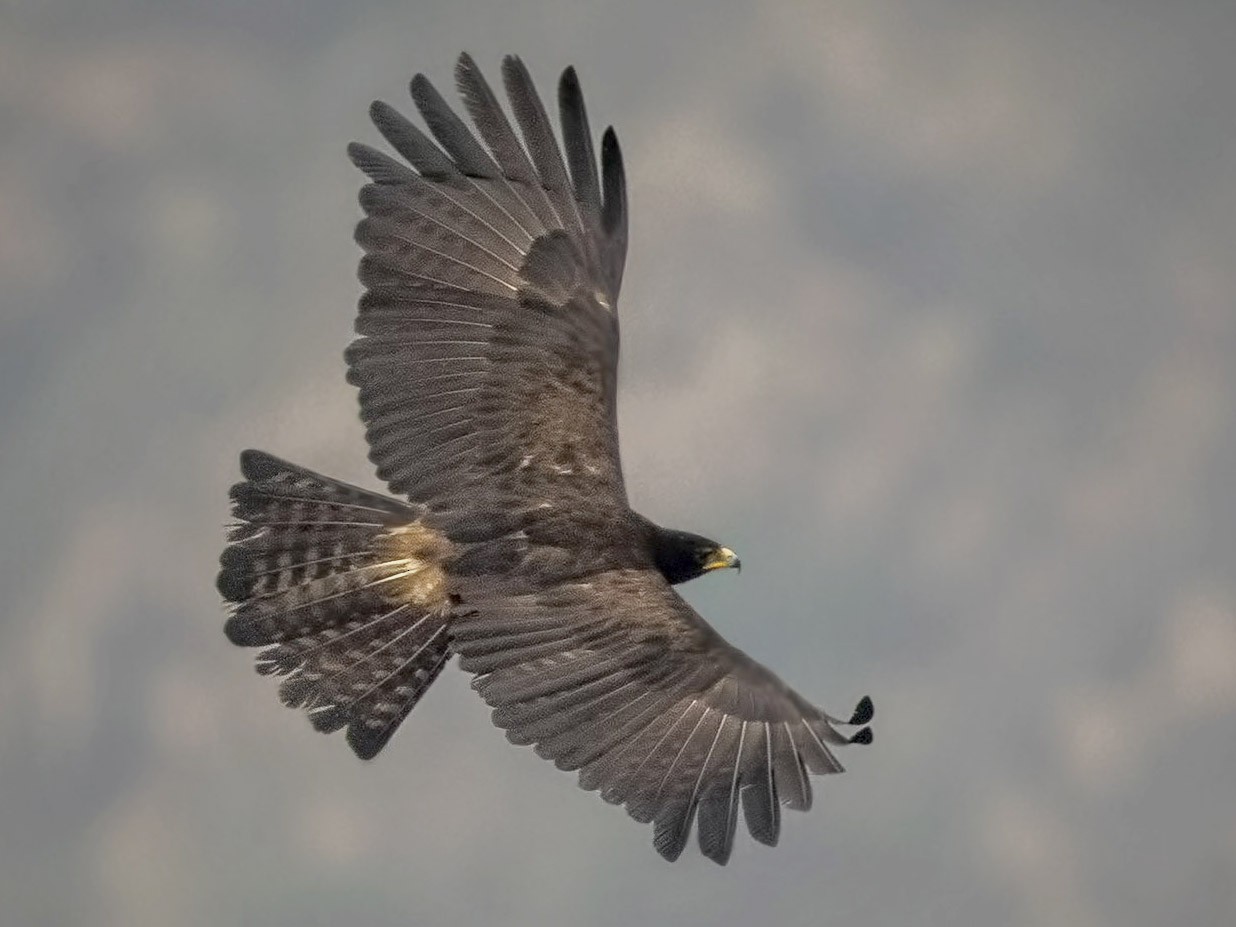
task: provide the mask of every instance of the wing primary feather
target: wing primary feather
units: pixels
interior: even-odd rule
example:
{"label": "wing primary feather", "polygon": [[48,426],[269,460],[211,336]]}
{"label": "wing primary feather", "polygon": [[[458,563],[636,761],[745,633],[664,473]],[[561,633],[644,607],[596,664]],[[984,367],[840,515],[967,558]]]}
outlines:
{"label": "wing primary feather", "polygon": [[718,851],[718,856],[714,857],[715,861],[723,865],[727,862],[732,848],[737,827],[740,799],[740,784],[742,780],[741,759],[743,752],[748,721],[743,721],[740,731],[739,740],[735,750],[734,766],[730,791],[727,803],[726,833],[723,845]]}
{"label": "wing primary feather", "polygon": [[[616,688],[612,687],[593,693],[584,701],[539,727],[529,727],[528,736],[539,742],[535,752],[554,762],[557,768],[564,770],[578,769],[583,764],[574,757],[579,754],[571,748],[595,749],[602,727],[611,727],[613,723],[613,703],[623,698],[630,688],[639,686],[639,680],[629,680]],[[648,690],[632,700],[649,695]]]}
{"label": "wing primary feather", "polygon": [[577,74],[573,67],[569,67],[563,72],[559,85],[559,104],[564,147],[577,200],[583,209],[599,227],[601,218],[601,196],[597,172],[596,159],[585,104]]}
{"label": "wing primary feather", "polygon": [[586,696],[590,691],[586,687],[598,681],[626,672],[626,668],[612,660],[568,669],[562,672],[552,674],[540,672],[521,680],[506,680],[501,672],[488,677],[485,687],[480,690],[484,697],[512,712],[516,718],[524,712],[540,713],[560,710],[557,705],[543,703],[539,701],[556,695],[565,700],[567,705],[574,704],[572,698],[581,692]]}
{"label": "wing primary feather", "polygon": [[476,63],[467,53],[462,53],[456,65],[456,78],[458,90],[480,134],[488,145],[506,177],[534,189],[540,189],[536,172],[496,97]]}
{"label": "wing primary feather", "polygon": [[[619,789],[625,790],[624,786],[633,783],[635,779],[643,770],[651,759],[659,750],[662,745],[682,721],[699,703],[699,698],[693,698],[681,714],[667,727],[644,758],[636,767],[620,774],[616,781],[607,788],[606,792],[616,794]],[[645,732],[659,719],[654,719],[653,723],[641,730],[640,734]]]}
{"label": "wing primary feather", "polygon": [[[698,792],[724,721],[724,715],[718,711],[718,728],[689,793],[680,788],[678,783],[671,787],[670,793],[662,799],[665,787],[674,776],[689,747],[713,710],[707,707],[683,743],[662,779],[661,786],[651,801],[646,803],[641,795],[628,804],[628,809],[637,820],[648,819],[654,820],[654,847],[668,862],[677,859],[686,845],[696,810]],[[681,781],[687,781],[691,771],[689,763],[682,771]]]}
{"label": "wing primary feather", "polygon": [[734,716],[726,716],[719,733],[723,732],[728,721],[739,724],[737,742],[734,747],[729,788],[724,794],[724,801],[718,797],[706,798],[700,805],[698,815],[698,830],[701,852],[708,858],[721,865],[725,865],[731,854],[737,822],[743,753],[748,721],[735,722]]}
{"label": "wing primary feather", "polygon": [[569,230],[576,241],[585,242],[586,237],[559,148],[556,142],[547,116],[530,74],[520,58],[508,55],[503,61],[503,76],[511,106],[522,131],[529,155],[563,228]]}
{"label": "wing primary feather", "polygon": [[383,137],[423,176],[441,180],[463,180],[462,176],[453,162],[419,129],[393,107],[382,101],[375,101],[370,108],[370,118]]}
{"label": "wing primary feather", "polygon": [[446,102],[428,78],[419,72],[411,81],[410,90],[413,101],[433,136],[466,176],[493,178],[500,176],[498,165],[477,141],[472,133]]}
{"label": "wing primary feather", "polygon": [[857,704],[851,717],[848,722],[849,725],[865,725],[871,722],[874,716],[874,707],[872,699],[868,696],[863,696]]}
{"label": "wing primary feather", "polygon": [[602,226],[605,237],[603,263],[613,299],[617,300],[621,288],[628,242],[628,211],[626,186],[622,155],[616,133],[611,126],[603,134],[601,157],[603,193]]}
{"label": "wing primary feather", "polygon": [[[803,751],[806,755],[815,757],[815,763],[811,765],[811,771],[817,774],[843,772],[844,768],[825,744],[809,720],[804,720],[802,725],[807,731],[818,750],[810,753]],[[826,731],[837,738],[837,742],[844,744],[849,742],[849,738],[842,737],[830,728],[826,721],[820,721]]]}
{"label": "wing primary feather", "polygon": [[848,738],[848,743],[855,744],[867,745],[873,743],[873,735],[870,727],[864,727]]}
{"label": "wing primary feather", "polygon": [[387,186],[413,183],[420,179],[414,171],[380,151],[362,143],[352,142],[347,147],[348,156],[355,166],[363,172],[377,184]]}
{"label": "wing primary feather", "polygon": [[414,102],[430,130],[441,146],[452,158],[465,176],[497,182],[497,188],[484,184],[474,184],[475,190],[531,237],[535,237],[535,230],[529,229],[527,221],[518,218],[498,199],[508,197],[529,213],[526,218],[538,222],[539,218],[508,184],[499,166],[474,136],[472,132],[444,100],[429,80],[421,73],[412,80],[411,91]]}
{"label": "wing primary feather", "polygon": [[[624,779],[632,770],[620,773],[617,768],[647,732],[655,730],[658,723],[665,720],[665,714],[677,700],[675,696],[650,688],[647,692],[633,699],[616,712],[594,743],[583,749],[583,754],[573,758],[581,770],[581,786],[588,790],[602,788],[611,796],[619,795]],[[606,801],[617,801],[611,797]]]}
{"label": "wing primary feather", "polygon": [[[385,185],[379,182],[363,186],[360,194],[361,204],[367,210],[397,206],[410,209],[417,204],[465,224],[472,223],[487,230],[514,252],[514,256],[521,255],[526,248],[512,239],[512,235],[529,243],[541,233],[538,220],[532,224],[537,227],[530,231],[527,222],[521,221],[499,204],[495,204],[496,212],[483,208],[483,204],[470,202],[467,190],[471,189],[480,197],[491,203],[492,199],[473,183],[470,187],[439,182],[409,171],[409,177],[396,185]],[[461,177],[461,183],[469,180]]]}
{"label": "wing primary feather", "polygon": [[712,758],[723,733],[729,716],[722,714],[715,734],[708,750],[702,762],[675,837],[675,841],[679,854],[687,841],[694,812],[699,802],[702,788]]}
{"label": "wing primary feather", "polygon": [[757,731],[763,729],[762,750],[757,737],[755,751],[759,753],[757,769],[761,777],[742,789],[741,794],[744,815],[748,829],[754,839],[767,846],[775,846],[779,840],[780,822],[780,805],[774,771],[771,734],[768,722],[760,722]]}
{"label": "wing primary feather", "polygon": [[[673,685],[674,669],[665,670],[629,679],[620,686],[601,692],[581,702],[566,715],[560,718],[560,732],[545,737],[542,747],[559,762],[560,768],[579,768],[608,752],[631,733],[648,706],[633,714],[634,707],[651,697],[662,700],[666,697],[664,689]],[[629,689],[644,687],[644,691],[615,706]],[[570,743],[560,742],[563,734],[569,737]]]}
{"label": "wing primary feather", "polygon": [[488,83],[471,57],[465,53],[460,56],[456,66],[457,88],[481,137],[489,147],[505,178],[518,188],[512,187],[541,226],[539,234],[558,225],[555,211],[547,196],[534,167]]}
{"label": "wing primary feather", "polygon": [[703,712],[690,733],[681,745],[675,757],[663,775],[656,791],[652,798],[654,804],[660,800],[665,788],[695,735],[703,723],[714,710],[706,706]]}
{"label": "wing primary feather", "polygon": [[582,701],[577,701],[562,712],[538,722],[532,722],[524,727],[524,733],[531,742],[537,742],[537,754],[555,761],[559,768],[566,770],[578,768],[579,763],[571,764],[565,758],[572,744],[579,744],[593,739],[595,725],[599,723],[610,723],[612,714],[606,710],[602,716],[602,706],[606,706],[620,698],[631,688],[639,684],[637,680],[630,679],[615,688],[609,680],[599,680]]}
{"label": "wing primary feather", "polygon": [[788,722],[781,722],[779,729],[784,732],[788,745],[783,744],[775,751],[774,760],[777,764],[777,780],[780,787],[784,773],[786,790],[784,793],[788,806],[796,810],[809,810],[811,803],[811,789],[801,757]]}

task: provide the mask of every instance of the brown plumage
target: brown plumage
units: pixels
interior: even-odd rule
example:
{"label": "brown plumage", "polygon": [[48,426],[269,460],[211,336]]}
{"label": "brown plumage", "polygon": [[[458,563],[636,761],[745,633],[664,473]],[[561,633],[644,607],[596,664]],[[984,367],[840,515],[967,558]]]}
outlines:
{"label": "brown plumage", "polygon": [[456,70],[458,86],[476,135],[421,74],[412,81],[412,96],[429,135],[384,103],[370,109],[376,127],[407,164],[358,143],[348,153],[372,181],[361,190],[360,277],[366,288],[346,358],[377,473],[405,502],[344,484],[254,450],[241,454],[243,481],[232,488],[235,524],[223,555],[218,587],[233,607],[226,634],[238,645],[263,647],[258,670],[286,676],[279,693],[287,705],[305,707],[318,730],[344,729],[358,756],[374,757],[454,653],[508,737],[580,776],[580,784],[655,826],[655,847],[669,860],[678,857],[695,822],[704,854],[722,864],[730,855],[740,807],[754,838],[773,845],[780,831],[780,804],[803,810],[811,805],[810,775],[841,771],[832,748],[871,739],[868,727],[846,737],[836,728],[869,722],[872,702],[864,698],[845,722],[827,715],[721,638],[671,587],[714,568],[738,564],[732,552],[700,536],[661,528],[628,507],[619,457],[616,418],[619,298],[627,241],[627,202],[621,154],[612,128],[602,138],[599,168],[576,74],[568,68],[559,85],[562,149],[524,64],[508,57],[501,69],[515,127],[470,57],[463,55]]}

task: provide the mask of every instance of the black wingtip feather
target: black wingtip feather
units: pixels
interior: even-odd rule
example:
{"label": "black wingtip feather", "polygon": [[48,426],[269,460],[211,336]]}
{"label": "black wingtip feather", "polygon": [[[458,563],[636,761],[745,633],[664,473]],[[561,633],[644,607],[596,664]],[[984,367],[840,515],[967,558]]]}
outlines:
{"label": "black wingtip feather", "polygon": [[874,716],[874,706],[870,696],[864,696],[857,704],[851,717],[848,724],[853,725],[864,725],[870,723]]}
{"label": "black wingtip feather", "polygon": [[621,150],[615,131],[611,126],[606,129],[602,137],[601,166],[602,201],[601,216],[602,229],[607,238],[603,253],[603,262],[613,296],[616,300],[620,291],[624,271],[628,234],[628,211],[625,175]]}
{"label": "black wingtip feather", "polygon": [[603,134],[601,151],[603,195],[603,227],[607,234],[625,233],[627,203],[626,196],[625,173],[621,149],[614,127],[608,126]]}
{"label": "black wingtip feather", "polygon": [[561,76],[558,89],[560,117],[565,152],[577,200],[594,221],[600,221],[601,195],[591,133],[583,94],[574,66],[565,69]]}
{"label": "black wingtip feather", "polygon": [[849,738],[851,744],[871,744],[873,741],[873,736],[871,728],[865,726]]}

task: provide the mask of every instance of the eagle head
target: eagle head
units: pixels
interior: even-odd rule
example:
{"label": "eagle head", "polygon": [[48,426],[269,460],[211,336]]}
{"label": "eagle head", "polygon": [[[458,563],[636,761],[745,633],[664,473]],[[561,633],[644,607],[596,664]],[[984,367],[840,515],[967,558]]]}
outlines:
{"label": "eagle head", "polygon": [[658,528],[653,532],[652,545],[655,561],[659,570],[671,584],[681,583],[717,569],[731,568],[740,569],[742,564],[734,551],[710,539],[690,532]]}

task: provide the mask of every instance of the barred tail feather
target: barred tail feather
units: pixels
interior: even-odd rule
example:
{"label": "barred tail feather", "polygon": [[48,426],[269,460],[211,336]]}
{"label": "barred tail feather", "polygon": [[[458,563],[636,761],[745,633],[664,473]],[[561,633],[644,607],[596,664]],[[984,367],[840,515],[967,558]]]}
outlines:
{"label": "barred tail feather", "polygon": [[279,695],[286,705],[306,709],[315,728],[327,732],[347,728],[347,740],[357,755],[367,759],[377,754],[450,659],[450,602],[441,588],[441,538],[420,524],[423,508],[338,482],[256,450],[241,454],[242,481],[231,488],[234,523],[221,559],[218,588],[232,609],[224,631],[236,645],[265,647],[256,661],[259,672],[284,676]]}

